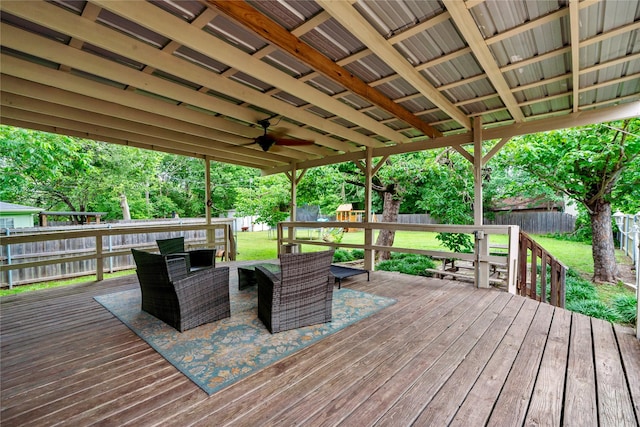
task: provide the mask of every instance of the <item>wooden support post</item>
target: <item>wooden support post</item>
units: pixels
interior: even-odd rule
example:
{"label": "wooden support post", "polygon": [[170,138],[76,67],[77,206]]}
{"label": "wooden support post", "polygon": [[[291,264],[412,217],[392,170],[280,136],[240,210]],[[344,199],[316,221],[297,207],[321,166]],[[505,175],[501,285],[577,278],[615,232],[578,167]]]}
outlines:
{"label": "wooden support post", "polygon": [[[474,142],[474,225],[479,226],[483,226],[482,181],[483,183],[482,170],[483,166],[481,117],[478,116],[474,118],[473,128]],[[487,235],[483,231],[479,230],[475,232],[475,251],[476,255],[475,270],[475,282],[477,287],[482,288],[489,288],[490,267],[486,258],[489,254],[489,240]]]}
{"label": "wooden support post", "polygon": [[489,254],[489,237],[481,230],[477,230],[475,233],[475,283],[478,288],[489,288],[490,267],[487,258]]}
{"label": "wooden support post", "polygon": [[104,278],[104,264],[103,253],[102,234],[97,234],[95,238],[96,240],[96,277],[97,281],[102,281]]}
{"label": "wooden support post", "polygon": [[[370,146],[367,150],[367,153],[365,165],[365,215],[364,222],[368,224],[372,221],[372,154],[373,150]],[[364,264],[364,270],[373,271],[375,267],[375,255],[373,250],[369,249],[365,249]],[[364,242],[365,246],[369,246],[373,244],[373,230],[369,228],[365,228],[364,233]]]}
{"label": "wooden support post", "polygon": [[519,226],[510,226],[508,235],[509,239],[508,248],[507,275],[507,280],[508,292],[515,295],[517,294],[518,263],[519,239]]}
{"label": "wooden support post", "polygon": [[474,144],[474,194],[474,225],[479,226],[483,225],[483,211],[482,188],[483,179],[482,174],[483,163],[482,146],[482,138],[481,117],[478,116],[474,118],[473,128]]}
{"label": "wooden support post", "polygon": [[[292,165],[291,175],[288,175],[291,185],[291,192],[290,215],[290,221],[295,223],[296,219],[296,214],[297,192],[297,186],[298,182],[297,175],[297,166],[295,162]],[[295,239],[295,227],[288,227],[288,239]]]}
{"label": "wooden support post", "polygon": [[[212,208],[211,191],[210,159],[207,157],[205,157],[205,210],[206,224],[211,226],[211,206]],[[207,246],[214,249],[215,243],[215,230],[211,229],[207,229],[206,233],[207,239]],[[225,251],[229,248],[225,247]]]}

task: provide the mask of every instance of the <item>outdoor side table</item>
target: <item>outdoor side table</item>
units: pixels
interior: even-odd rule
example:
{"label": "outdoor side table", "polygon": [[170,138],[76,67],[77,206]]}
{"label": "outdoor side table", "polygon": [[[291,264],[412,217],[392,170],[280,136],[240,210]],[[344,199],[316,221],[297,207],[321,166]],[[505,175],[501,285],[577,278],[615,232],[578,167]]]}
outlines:
{"label": "outdoor side table", "polygon": [[253,286],[257,284],[256,280],[255,269],[258,266],[264,267],[271,272],[276,273],[280,272],[280,267],[278,264],[266,263],[262,263],[258,264],[254,264],[245,266],[240,266],[237,268],[238,272],[238,289],[241,290]]}
{"label": "outdoor side table", "polygon": [[367,281],[369,281],[369,270],[359,269],[355,268],[336,265],[332,264],[330,267],[330,271],[333,276],[338,283],[340,290],[341,288],[341,279],[349,277],[356,275],[363,274],[367,273]]}

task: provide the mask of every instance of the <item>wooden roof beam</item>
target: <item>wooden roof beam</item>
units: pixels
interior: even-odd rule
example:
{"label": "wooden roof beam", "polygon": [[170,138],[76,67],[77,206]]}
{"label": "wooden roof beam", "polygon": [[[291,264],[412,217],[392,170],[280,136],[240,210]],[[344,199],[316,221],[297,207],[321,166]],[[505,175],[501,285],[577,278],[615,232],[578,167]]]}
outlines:
{"label": "wooden roof beam", "polygon": [[472,50],[480,65],[485,71],[489,79],[507,107],[510,113],[516,122],[523,122],[525,118],[510,88],[493,57],[482,35],[469,11],[462,2],[455,0],[443,0],[444,3],[458,29]]}
{"label": "wooden roof beam", "polygon": [[380,92],[376,90],[308,45],[279,25],[262,14],[247,3],[242,1],[230,1],[207,0],[207,3],[217,8],[228,16],[247,27],[269,41],[328,77],[334,80],[349,90],[388,111],[409,123],[417,129],[433,138],[441,136],[440,132],[423,122],[407,110],[397,104]]}
{"label": "wooden roof beam", "polygon": [[[470,129],[469,121],[462,111],[457,108],[422,76],[390,43],[381,36],[353,6],[345,2],[326,0],[318,0],[317,2],[345,27],[349,29],[357,37],[374,53],[411,85],[444,112],[458,122],[464,127]],[[406,117],[397,116],[413,126],[413,119],[408,121]]]}
{"label": "wooden roof beam", "polygon": [[[319,107],[357,123],[379,135],[396,142],[406,142],[407,138],[387,127],[359,113],[352,108],[339,101],[335,100],[318,90],[259,59],[253,57],[240,49],[234,47],[222,40],[190,25],[179,18],[166,13],[161,9],[147,2],[126,2],[102,0],[91,0],[116,14],[153,30],[194,50],[239,70],[308,102],[313,103]],[[332,133],[362,145],[375,147],[385,145],[376,139],[367,137],[361,134],[353,133],[344,128]],[[323,130],[321,126],[314,126]]]}
{"label": "wooden roof beam", "polygon": [[573,111],[574,113],[578,111],[580,102],[579,101],[579,92],[580,82],[579,75],[580,71],[579,34],[579,9],[578,0],[570,0],[569,6],[570,24],[570,38],[571,48],[572,70],[572,79],[573,95],[572,99]]}

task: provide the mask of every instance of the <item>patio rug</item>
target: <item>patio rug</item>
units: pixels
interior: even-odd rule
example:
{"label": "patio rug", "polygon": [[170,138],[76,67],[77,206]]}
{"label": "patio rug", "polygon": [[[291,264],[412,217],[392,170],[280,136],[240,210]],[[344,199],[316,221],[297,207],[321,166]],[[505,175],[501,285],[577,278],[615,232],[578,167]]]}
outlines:
{"label": "patio rug", "polygon": [[231,317],[181,333],[140,309],[141,297],[139,289],[98,296],[94,298],[179,370],[210,395],[223,388],[277,361],[393,304],[395,300],[349,289],[335,289],[333,299],[332,322],[283,332],[271,335],[257,316],[257,286],[243,290],[231,292]]}

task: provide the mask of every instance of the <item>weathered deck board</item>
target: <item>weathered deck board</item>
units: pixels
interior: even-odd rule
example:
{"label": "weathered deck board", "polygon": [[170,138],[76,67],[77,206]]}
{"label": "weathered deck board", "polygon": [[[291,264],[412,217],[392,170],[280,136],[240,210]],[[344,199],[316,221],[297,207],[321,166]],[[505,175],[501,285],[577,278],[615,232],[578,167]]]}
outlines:
{"label": "weathered deck board", "polygon": [[411,425],[512,425],[516,424],[575,425],[636,425],[640,392],[640,345],[632,331],[495,290],[480,290],[467,283],[401,275],[396,273],[374,272],[369,283],[358,276],[344,281],[343,286],[398,299],[397,303],[214,394],[209,397],[94,300],[93,296],[137,287],[135,276],[2,298],[0,302],[0,396],[2,425],[48,426],[64,422],[69,425],[139,426],[156,425]]}
{"label": "weathered deck board", "polygon": [[472,350],[434,397],[416,421],[416,425],[445,425],[449,424],[478,378],[485,368],[488,360],[495,351],[519,312],[525,300],[521,298],[512,298],[499,315],[488,330],[476,344]]}
{"label": "weathered deck board", "polygon": [[634,416],[633,403],[626,382],[624,370],[616,341],[614,332],[609,323],[598,319],[591,319],[594,341],[594,352],[596,376],[598,403],[598,417],[600,426],[635,426],[638,422],[631,422]]}
{"label": "weathered deck board", "polygon": [[638,346],[638,340],[633,330],[616,325],[615,327],[616,337],[621,350],[621,354],[623,361],[629,387],[635,409],[636,416],[640,417],[640,364],[636,362],[640,360],[640,346]]}
{"label": "weathered deck board", "polygon": [[476,425],[485,425],[489,418],[494,404],[498,398],[527,332],[530,323],[534,316],[539,304],[527,298],[514,321],[496,350],[490,357],[485,368],[452,420],[451,425],[463,426]]}
{"label": "weathered deck board", "polygon": [[566,425],[579,426],[594,426],[598,423],[596,390],[595,383],[595,369],[593,363],[593,344],[592,340],[590,318],[577,314],[572,316],[571,336],[566,381],[566,393],[564,401]]}
{"label": "weathered deck board", "polygon": [[563,310],[555,310],[542,361],[537,377],[527,416],[524,425],[540,425],[544,424],[556,426],[561,425],[562,413],[562,404],[564,397],[564,389],[569,343],[569,334],[565,333],[571,328],[571,317],[570,312]]}

